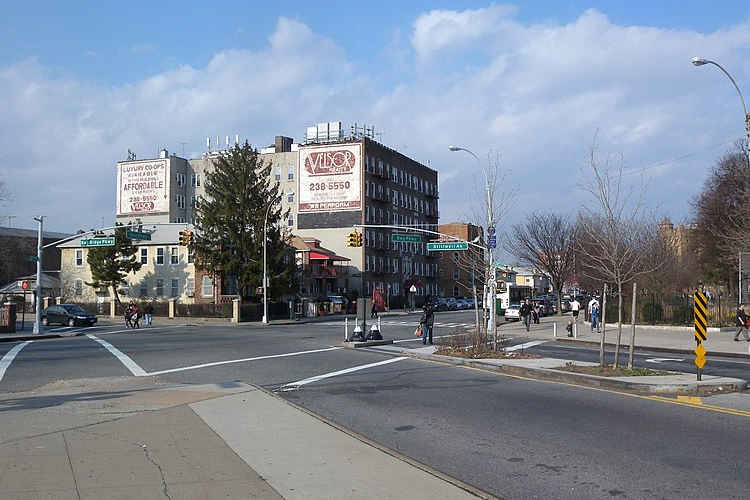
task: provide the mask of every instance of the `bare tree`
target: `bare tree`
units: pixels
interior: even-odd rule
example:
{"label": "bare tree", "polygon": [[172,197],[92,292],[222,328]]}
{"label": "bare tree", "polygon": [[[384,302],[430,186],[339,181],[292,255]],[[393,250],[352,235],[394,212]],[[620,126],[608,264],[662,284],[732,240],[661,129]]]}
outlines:
{"label": "bare tree", "polygon": [[564,284],[572,275],[574,270],[576,246],[576,224],[565,217],[550,213],[531,213],[524,222],[513,226],[512,233],[506,243],[506,250],[522,261],[547,274],[550,278],[554,289],[557,293],[557,309],[561,312],[561,297]]}
{"label": "bare tree", "polygon": [[[615,353],[614,368],[618,366],[622,331],[623,285],[658,269],[663,265],[667,246],[660,236],[657,221],[646,212],[643,201],[643,188],[638,191],[624,188],[622,158],[605,157],[602,161],[593,145],[589,152],[588,163],[592,176],[592,181],[582,187],[594,198],[591,206],[584,207],[578,219],[578,230],[580,237],[577,241],[577,247],[583,261],[578,264],[582,272],[590,278],[614,284],[618,294],[618,332]],[[603,360],[604,339],[602,339],[599,358]],[[631,351],[635,348],[631,343]]]}

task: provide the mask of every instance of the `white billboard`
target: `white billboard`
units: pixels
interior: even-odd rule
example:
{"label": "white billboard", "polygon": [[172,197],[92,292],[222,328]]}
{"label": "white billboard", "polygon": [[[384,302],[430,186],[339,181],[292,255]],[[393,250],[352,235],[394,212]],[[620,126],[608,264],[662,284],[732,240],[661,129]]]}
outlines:
{"label": "white billboard", "polygon": [[362,210],[361,191],[362,161],[361,144],[336,144],[324,146],[307,147],[300,149],[299,167],[298,212],[328,212]]}
{"label": "white billboard", "polygon": [[169,178],[168,159],[149,160],[119,163],[117,165],[117,215],[143,215],[169,212]]}

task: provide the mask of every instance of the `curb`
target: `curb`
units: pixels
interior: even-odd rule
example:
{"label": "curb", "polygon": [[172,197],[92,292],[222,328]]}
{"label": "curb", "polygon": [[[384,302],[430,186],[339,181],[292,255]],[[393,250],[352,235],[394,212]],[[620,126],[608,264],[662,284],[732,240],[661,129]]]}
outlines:
{"label": "curb", "polygon": [[[661,347],[638,346],[637,349],[656,352],[675,353],[695,355],[694,351],[690,349],[671,348]],[[707,355],[719,357],[725,357],[743,359],[750,359],[750,354],[725,352],[707,351]],[[570,339],[566,338],[557,338],[553,341],[564,343],[589,345],[599,347],[601,342],[594,341]],[[614,347],[617,345],[609,342],[605,342],[605,346],[610,347]],[[629,346],[621,344],[620,348],[628,348]]]}
{"label": "curb", "polygon": [[409,357],[459,366],[466,366],[508,375],[569,384],[641,394],[685,394],[694,395],[709,394],[720,389],[724,392],[739,392],[745,390],[748,386],[748,381],[739,379],[734,382],[703,382],[699,385],[698,382],[667,384],[653,384],[616,380],[609,377],[596,376],[545,368],[536,368],[506,365],[500,365],[474,360],[429,354],[421,354],[405,352],[401,354]]}
{"label": "curb", "polygon": [[33,335],[29,335],[6,337],[0,337],[0,342],[14,342],[19,341],[38,340],[59,338],[63,338],[63,336],[59,334],[45,334],[43,335],[39,334],[35,335],[31,334]]}

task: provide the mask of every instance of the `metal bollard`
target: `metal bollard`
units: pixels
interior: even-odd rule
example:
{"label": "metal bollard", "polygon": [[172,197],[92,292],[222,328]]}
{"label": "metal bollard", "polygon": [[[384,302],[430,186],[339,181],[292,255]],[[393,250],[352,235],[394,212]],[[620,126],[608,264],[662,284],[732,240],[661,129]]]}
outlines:
{"label": "metal bollard", "polygon": [[573,325],[573,330],[574,338],[577,338],[577,323],[576,321]]}
{"label": "metal bollard", "polygon": [[345,317],[345,336],[344,340],[345,342],[348,341],[348,317]]}
{"label": "metal bollard", "polygon": [[553,337],[556,338],[557,336],[557,323],[555,322],[553,322]]}

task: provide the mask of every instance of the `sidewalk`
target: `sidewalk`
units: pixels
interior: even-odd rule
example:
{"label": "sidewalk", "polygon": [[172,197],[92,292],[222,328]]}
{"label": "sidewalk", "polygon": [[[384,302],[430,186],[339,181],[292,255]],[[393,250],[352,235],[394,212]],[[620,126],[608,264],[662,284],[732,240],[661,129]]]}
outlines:
{"label": "sidewalk", "polygon": [[156,380],[113,378],[109,380],[75,381],[73,388],[64,383],[31,393],[1,394],[0,407],[3,417],[3,431],[0,437],[0,490],[4,499],[50,498],[113,499],[249,499],[395,499],[476,498],[460,483],[389,450],[385,450],[320,419],[267,392],[245,384],[163,385]]}
{"label": "sidewalk", "polygon": [[[578,334],[576,339],[568,338],[565,328],[570,319],[570,315],[560,317],[554,316],[541,319],[540,324],[531,326],[530,331],[526,332],[521,322],[506,323],[498,330],[507,336],[521,336],[565,342],[588,343],[599,345],[602,335],[591,332],[590,323],[584,323],[582,319],[578,321]],[[635,349],[661,350],[692,354],[696,344],[692,329],[681,327],[664,327],[636,326]],[[703,344],[708,352],[707,356],[750,357],[750,342],[743,341],[733,342],[734,330],[731,331],[709,331]],[[606,323],[605,341],[607,345],[614,344],[617,339],[617,324]],[[623,324],[620,348],[629,349],[632,330],[631,326]],[[553,323],[557,323],[557,339],[553,335]]]}

